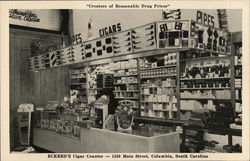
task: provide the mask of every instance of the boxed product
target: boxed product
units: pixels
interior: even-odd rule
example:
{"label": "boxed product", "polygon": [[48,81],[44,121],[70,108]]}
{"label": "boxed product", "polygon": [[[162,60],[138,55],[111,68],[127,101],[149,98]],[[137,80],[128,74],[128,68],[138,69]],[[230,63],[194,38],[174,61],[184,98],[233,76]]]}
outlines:
{"label": "boxed product", "polygon": [[134,77],[127,77],[127,82],[135,82],[134,79]]}
{"label": "boxed product", "polygon": [[41,128],[44,129],[48,129],[49,127],[49,122],[50,124],[49,119],[41,119]]}
{"label": "boxed product", "polygon": [[154,111],[153,110],[149,110],[148,113],[148,117],[154,117]]}
{"label": "boxed product", "polygon": [[49,128],[47,129],[51,130],[55,130],[56,126],[56,120],[52,119],[53,120],[49,120]]}
{"label": "boxed product", "polygon": [[231,98],[231,94],[230,90],[219,90],[215,91],[216,98],[221,99],[230,99]]}
{"label": "boxed product", "polygon": [[75,125],[74,124],[73,132],[76,137],[80,137],[80,127]]}
{"label": "boxed product", "polygon": [[127,61],[121,61],[120,64],[120,68],[123,69],[127,67]]}
{"label": "boxed product", "polygon": [[157,105],[158,110],[163,110],[163,103],[162,105],[161,103]]}
{"label": "boxed product", "polygon": [[128,67],[132,68],[137,67],[137,60],[135,59],[130,59],[128,62]]}
{"label": "boxed product", "polygon": [[175,103],[172,104],[172,109],[173,111],[177,111],[177,104]]}
{"label": "boxed product", "polygon": [[155,103],[153,103],[153,110],[158,110],[158,105]]}
{"label": "boxed product", "polygon": [[117,69],[121,69],[121,62],[116,62],[114,68]]}
{"label": "boxed product", "polygon": [[70,122],[66,122],[65,125],[65,133],[69,134],[67,133],[73,133],[74,131],[74,122],[72,121],[68,121]]}

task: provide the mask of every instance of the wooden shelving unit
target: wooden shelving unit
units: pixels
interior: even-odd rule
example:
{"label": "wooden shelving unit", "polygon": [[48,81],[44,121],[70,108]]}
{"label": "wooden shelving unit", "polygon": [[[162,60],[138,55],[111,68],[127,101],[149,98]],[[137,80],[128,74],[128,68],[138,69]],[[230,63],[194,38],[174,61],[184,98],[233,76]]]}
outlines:
{"label": "wooden shelving unit", "polygon": [[[112,70],[114,73],[114,88],[113,92],[115,96],[115,99],[119,100],[117,101],[128,100],[134,101],[134,105],[133,109],[136,113],[137,117],[139,114],[139,105],[140,107],[139,100],[139,80],[138,63],[138,59],[130,59],[126,60],[114,62],[120,64],[117,68],[112,69]],[[130,63],[130,65],[127,64]]]}
{"label": "wooden shelving unit", "polygon": [[235,87],[231,89],[232,95],[232,102],[234,109],[236,119],[236,123],[241,125],[242,124],[242,120],[238,118],[240,118],[242,114],[242,85],[243,87],[242,78],[242,56],[243,58],[242,51],[242,32],[234,32],[236,33],[232,33],[232,45],[231,43],[232,51],[232,60],[231,58],[232,66],[231,65],[232,73],[232,83],[234,86]]}
{"label": "wooden shelving unit", "polygon": [[[222,103],[224,102],[231,103],[231,91],[230,93],[232,87],[231,80],[232,73],[230,72],[231,68],[230,62],[231,56],[229,55],[224,55],[212,52],[205,52],[201,53],[197,50],[191,50],[187,52],[189,52],[189,56],[196,55],[201,56],[191,59],[185,57],[187,56],[185,51],[180,53],[179,58],[180,56],[180,70],[179,77],[180,89],[179,87],[180,97],[179,99],[180,103],[180,108],[179,106],[180,111],[185,111],[190,112],[193,110],[191,105],[196,104],[195,107],[197,110],[199,104],[200,109],[203,109],[206,103],[210,102],[209,106],[213,105],[215,107],[218,101]],[[222,95],[217,93],[221,93],[222,92],[226,92],[227,96]],[[182,116],[184,117],[179,119],[189,120],[185,117],[185,115]],[[203,57],[202,53],[203,54],[211,55]],[[188,106],[190,106],[190,110],[186,108]],[[216,94],[218,94],[218,99]],[[183,105],[185,108],[183,109]]]}
{"label": "wooden shelving unit", "polygon": [[[145,57],[139,59],[140,83],[140,111],[141,117],[155,118],[164,119],[178,119],[178,103],[177,99],[178,95],[177,90],[177,63],[178,51],[170,54],[167,52],[161,55],[154,57],[155,61],[150,61],[152,57]],[[171,59],[169,58],[171,55]]]}
{"label": "wooden shelving unit", "polygon": [[88,103],[88,95],[87,78],[87,67],[80,67],[78,68],[74,68],[70,69],[70,91],[76,90],[77,92],[77,96],[80,104],[81,103]]}

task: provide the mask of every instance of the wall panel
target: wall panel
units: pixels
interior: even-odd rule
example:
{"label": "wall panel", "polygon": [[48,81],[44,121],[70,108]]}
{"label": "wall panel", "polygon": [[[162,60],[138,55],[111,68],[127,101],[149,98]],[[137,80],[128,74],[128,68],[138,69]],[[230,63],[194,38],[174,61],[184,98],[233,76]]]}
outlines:
{"label": "wall panel", "polygon": [[[12,149],[19,145],[19,137],[17,129],[17,109],[19,104],[24,103],[32,103],[36,106],[46,105],[48,100],[61,100],[67,91],[69,85],[68,84],[68,67],[62,67],[54,68],[49,70],[45,70],[38,72],[30,72],[28,59],[31,55],[30,48],[30,43],[35,39],[39,37],[45,46],[51,45],[56,43],[60,45],[62,43],[62,39],[61,35],[51,34],[41,32],[37,32],[17,29],[10,28],[10,49],[9,58],[10,56],[9,69],[10,75],[9,79],[10,83],[10,94],[9,98],[10,104],[9,110],[10,114],[10,148]],[[65,40],[65,44],[68,44],[69,37],[64,36]]]}

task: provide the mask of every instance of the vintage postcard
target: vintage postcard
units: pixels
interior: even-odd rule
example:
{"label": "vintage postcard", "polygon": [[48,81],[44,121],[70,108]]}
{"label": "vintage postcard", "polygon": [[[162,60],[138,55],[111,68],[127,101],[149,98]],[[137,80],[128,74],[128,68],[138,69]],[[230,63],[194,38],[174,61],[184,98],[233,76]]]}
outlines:
{"label": "vintage postcard", "polygon": [[187,0],[179,1],[168,1],[1,1],[0,5],[1,95],[1,160],[7,161],[52,160],[160,160],[222,160],[227,161],[250,160],[249,151],[249,37],[249,1],[245,0],[204,1],[198,0],[191,1]]}

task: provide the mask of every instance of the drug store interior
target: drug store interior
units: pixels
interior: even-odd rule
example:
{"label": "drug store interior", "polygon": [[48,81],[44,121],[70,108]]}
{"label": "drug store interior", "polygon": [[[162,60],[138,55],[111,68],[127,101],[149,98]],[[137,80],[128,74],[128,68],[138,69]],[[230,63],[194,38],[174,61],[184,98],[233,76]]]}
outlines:
{"label": "drug store interior", "polygon": [[241,11],[220,9],[208,10],[184,9],[158,10],[21,10],[12,9],[10,13],[10,137],[10,151],[21,151],[22,147],[33,147],[36,152],[79,153],[180,153],[239,153],[242,149],[242,52]]}

